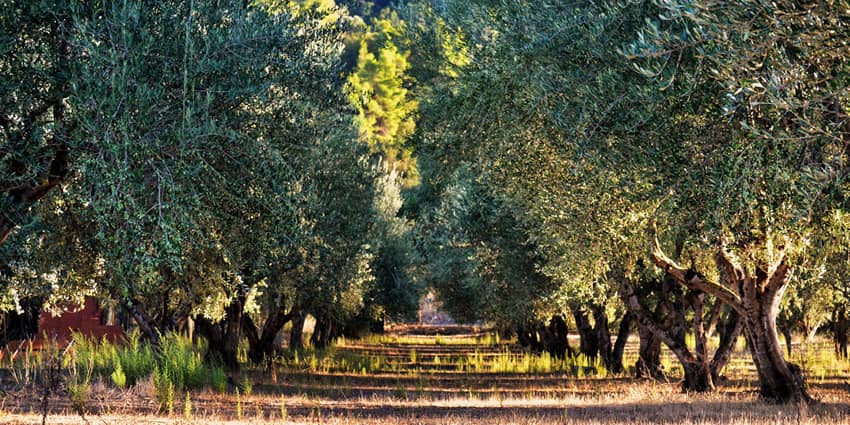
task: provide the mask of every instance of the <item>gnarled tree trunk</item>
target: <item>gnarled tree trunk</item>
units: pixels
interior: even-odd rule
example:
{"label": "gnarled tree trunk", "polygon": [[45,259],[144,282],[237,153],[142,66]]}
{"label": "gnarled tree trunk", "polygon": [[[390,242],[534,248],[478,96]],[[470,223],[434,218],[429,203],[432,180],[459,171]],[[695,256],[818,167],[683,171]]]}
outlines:
{"label": "gnarled tree trunk", "polygon": [[518,341],[521,346],[537,353],[546,352],[552,356],[558,358],[563,358],[567,355],[573,355],[574,353],[568,342],[568,330],[566,322],[561,315],[553,315],[548,324],[537,320],[524,323],[516,326],[516,332],[518,337]]}
{"label": "gnarled tree trunk", "polygon": [[294,311],[292,319],[292,326],[290,331],[289,348],[292,349],[299,349],[303,348],[304,344],[303,337],[303,330],[306,318],[306,316],[303,312],[299,311]]}
{"label": "gnarled tree trunk", "polygon": [[727,307],[729,311],[726,314],[726,318],[718,325],[719,333],[719,344],[718,348],[715,352],[711,365],[711,373],[715,383],[721,378],[720,373],[728,363],[734,350],[737,341],[742,332],[744,324],[738,313],[733,309]]}
{"label": "gnarled tree trunk", "polygon": [[195,320],[198,331],[209,341],[209,353],[224,365],[228,370],[235,371],[239,369],[238,354],[238,346],[242,336],[242,317],[244,310],[245,296],[236,296],[225,309],[225,317],[219,322],[215,323],[203,316],[197,316]]}
{"label": "gnarled tree trunk", "polygon": [[554,315],[550,321],[548,328],[552,338],[552,342],[548,350],[554,357],[562,358],[574,355],[574,350],[570,347],[568,339],[568,327],[566,322],[561,315]]}
{"label": "gnarled tree trunk", "polygon": [[269,362],[276,354],[276,349],[275,342],[277,335],[284,326],[292,317],[291,313],[286,313],[282,310],[271,311],[262,328],[258,330],[252,319],[247,315],[243,315],[242,320],[242,324],[249,346],[248,356],[251,361],[258,364],[262,362]]}
{"label": "gnarled tree trunk", "polygon": [[800,368],[796,365],[785,360],[777,333],[776,318],[781,298],[788,284],[790,269],[786,261],[786,256],[782,252],[777,261],[765,268],[757,267],[755,276],[750,275],[725,248],[721,247],[717,257],[728,286],[709,281],[695,271],[679,266],[664,255],[656,240],[653,251],[653,258],[656,264],[683,285],[693,290],[703,291],[713,295],[736,310],[743,321],[749,349],[758,373],[760,385],[760,396],[780,402],[813,402],[805,387]]}
{"label": "gnarled tree trunk", "polygon": [[609,363],[607,366],[610,372],[617,374],[622,373],[625,369],[623,362],[623,358],[627,342],[630,335],[633,322],[633,315],[627,311],[621,319],[616,339],[609,357]]}
{"label": "gnarled tree trunk", "polygon": [[[684,373],[683,390],[700,392],[713,391],[719,371],[727,364],[744,323],[733,310],[716,305],[706,312],[705,292],[695,289],[687,290],[670,275],[661,280],[646,280],[637,287],[624,273],[617,275],[620,281],[620,294],[623,301],[638,323],[641,336],[641,354],[635,369],[638,376],[664,377],[659,364],[660,343],[667,345],[681,363]],[[708,328],[715,324],[720,331],[721,341],[713,356],[709,357],[708,342]],[[689,328],[694,336],[694,347],[688,347],[687,337]]]}
{"label": "gnarled tree trunk", "polygon": [[597,347],[598,353],[603,363],[607,369],[611,361],[611,354],[612,350],[608,325],[608,318],[604,306],[596,305],[591,305],[590,308],[594,321],[593,331]]}
{"label": "gnarled tree trunk", "polygon": [[621,319],[616,341],[612,344],[607,313],[604,305],[594,304],[587,307],[593,317],[593,326],[590,325],[590,321],[585,310],[577,308],[572,310],[580,336],[580,353],[591,359],[599,358],[608,371],[615,374],[620,373],[624,370],[622,359],[633,321],[631,314],[627,312]]}
{"label": "gnarled tree trunk", "polygon": [[684,372],[684,380],[682,384],[683,391],[709,392],[715,389],[713,378],[711,372],[711,366],[704,348],[705,344],[698,341],[705,339],[704,328],[698,324],[694,326],[694,333],[702,331],[704,336],[696,338],[698,343],[694,353],[686,345],[684,328],[685,324],[684,306],[680,306],[678,314],[669,314],[675,317],[671,320],[659,320],[653,317],[641,303],[630,280],[621,276],[620,294],[629,311],[633,314],[639,326],[653,335],[666,345],[674,354],[682,365]]}
{"label": "gnarled tree trunk", "polygon": [[596,358],[599,351],[599,347],[597,339],[597,335],[594,331],[586,312],[580,308],[574,308],[573,313],[580,339],[580,345],[579,349],[580,353],[592,359]]}
{"label": "gnarled tree trunk", "polygon": [[635,365],[635,378],[646,378],[661,379],[665,377],[660,363],[661,347],[662,340],[644,326],[639,324],[638,326],[639,344],[639,352],[638,359]]}
{"label": "gnarled tree trunk", "polygon": [[320,317],[316,317],[316,323],[313,334],[311,338],[311,345],[316,348],[326,348],[337,336],[337,327],[335,322],[331,319],[319,316]]}

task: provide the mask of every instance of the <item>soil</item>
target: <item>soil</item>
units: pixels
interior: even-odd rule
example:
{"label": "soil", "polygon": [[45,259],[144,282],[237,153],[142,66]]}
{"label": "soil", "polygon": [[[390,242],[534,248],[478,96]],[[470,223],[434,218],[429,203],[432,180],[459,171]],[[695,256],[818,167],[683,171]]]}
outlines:
{"label": "soil", "polygon": [[[779,423],[850,423],[850,406],[848,402],[848,370],[833,371],[829,376],[809,378],[810,390],[822,402],[808,407],[774,405],[757,400],[755,377],[744,353],[738,351],[726,379],[721,381],[718,392],[706,395],[682,394],[675,376],[664,382],[632,379],[628,376],[578,377],[563,373],[529,374],[460,372],[451,359],[475,353],[483,357],[497,355],[506,351],[519,352],[519,348],[504,344],[487,346],[461,343],[481,334],[479,328],[456,326],[407,326],[392,328],[390,336],[399,336],[397,342],[378,343],[348,342],[335,349],[336,356],[381,356],[385,362],[395,362],[394,370],[367,374],[331,370],[319,372],[306,368],[276,368],[274,374],[267,370],[245,370],[253,384],[250,395],[236,396],[234,385],[221,395],[208,389],[190,393],[191,415],[184,419],[184,394],[177,394],[172,414],[160,414],[151,382],[142,382],[128,389],[119,389],[96,378],[92,384],[81,416],[66,393],[49,396],[47,423],[281,423],[283,415],[289,423],[379,423],[384,425],[400,423],[463,423],[562,423],[566,424],[651,423],[740,423],[773,425]],[[0,423],[41,424],[42,388],[37,385],[20,386],[7,368],[0,375]],[[438,335],[446,339],[437,345],[433,337],[417,342],[417,336]],[[632,356],[638,348],[634,337],[629,347]],[[439,365],[434,362],[438,355],[442,360]],[[235,376],[231,382],[242,382]]]}

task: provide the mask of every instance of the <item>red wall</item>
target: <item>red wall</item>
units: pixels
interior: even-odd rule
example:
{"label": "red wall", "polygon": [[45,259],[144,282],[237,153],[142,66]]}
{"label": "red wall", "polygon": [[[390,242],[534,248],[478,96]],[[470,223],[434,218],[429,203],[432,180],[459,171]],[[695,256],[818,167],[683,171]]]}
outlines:
{"label": "red wall", "polygon": [[80,333],[86,336],[101,339],[105,337],[112,342],[118,342],[124,334],[120,326],[102,324],[102,311],[98,308],[96,298],[86,296],[83,308],[76,311],[67,311],[57,317],[53,317],[50,313],[43,311],[40,315],[38,329],[38,334],[34,341],[40,347],[44,342],[45,336],[50,339],[56,339],[61,346],[65,346],[72,339],[72,333]]}

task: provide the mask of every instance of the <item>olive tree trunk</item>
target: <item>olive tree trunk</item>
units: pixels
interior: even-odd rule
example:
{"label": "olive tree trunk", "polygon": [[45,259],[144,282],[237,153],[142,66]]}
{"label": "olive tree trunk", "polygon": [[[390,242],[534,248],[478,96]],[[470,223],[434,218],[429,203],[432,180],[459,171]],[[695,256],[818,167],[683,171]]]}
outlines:
{"label": "olive tree trunk", "polygon": [[574,352],[568,341],[568,327],[566,322],[561,315],[554,315],[551,319],[547,328],[547,330],[551,338],[551,341],[547,350],[552,356],[559,358],[563,358],[567,356],[572,356]]}
{"label": "olive tree trunk", "polygon": [[[622,373],[625,369],[623,365],[623,356],[626,344],[629,337],[633,321],[632,315],[628,312],[621,318],[614,343],[612,345],[610,325],[605,306],[598,304],[591,304],[585,308],[573,308],[573,315],[575,319],[580,339],[580,353],[591,359],[599,359],[608,371],[615,374]],[[591,325],[588,311],[593,315],[593,325]]]}
{"label": "olive tree trunk", "polygon": [[231,371],[239,370],[238,353],[238,346],[243,334],[242,317],[244,312],[245,296],[235,296],[225,308],[225,316],[220,322],[213,322],[207,318],[199,315],[195,318],[198,330],[209,342],[209,354]]}
{"label": "olive tree trunk", "polygon": [[579,349],[580,353],[590,358],[594,359],[597,357],[599,350],[599,344],[597,339],[597,335],[590,323],[590,321],[585,310],[581,308],[574,308],[573,313],[580,339],[580,344]]}
{"label": "olive tree trunk", "polygon": [[286,313],[281,309],[271,311],[263,324],[262,328],[258,329],[249,315],[242,315],[242,326],[249,345],[248,356],[251,361],[257,364],[264,362],[270,362],[276,354],[276,348],[275,341],[279,332],[292,317],[291,313]]}
{"label": "olive tree trunk", "polygon": [[664,379],[664,374],[660,363],[661,347],[662,341],[656,335],[641,324],[638,325],[639,347],[638,359],[635,365],[635,378],[643,378]]}
{"label": "olive tree trunk", "polygon": [[633,316],[630,312],[626,312],[621,319],[616,339],[608,359],[609,357],[608,370],[616,374],[622,373],[626,370],[623,364],[623,358],[625,351],[626,344],[631,333],[631,329],[633,324]]}
{"label": "olive tree trunk", "polygon": [[742,319],[749,350],[758,373],[760,386],[760,395],[765,398],[779,402],[813,402],[805,387],[800,368],[796,365],[785,360],[777,333],[776,318],[781,298],[788,284],[790,272],[784,253],[780,254],[778,260],[766,268],[756,267],[755,276],[750,275],[745,268],[740,265],[735,257],[722,246],[719,252],[717,258],[728,286],[709,281],[693,270],[681,267],[663,254],[656,240],[653,249],[653,258],[656,264],[681,284],[693,290],[703,291],[716,297],[736,310]]}
{"label": "olive tree trunk", "polygon": [[848,330],[850,330],[850,318],[844,305],[841,305],[833,311],[832,320],[832,329],[836,355],[846,359],[848,356]]}
{"label": "olive tree trunk", "polygon": [[[640,301],[633,284],[628,278],[621,277],[620,296],[640,327],[668,346],[682,366],[684,373],[684,379],[681,386],[684,391],[709,392],[715,389],[712,373],[711,363],[707,356],[704,329],[700,323],[701,319],[695,321],[694,330],[695,334],[702,332],[702,336],[696,335],[697,345],[693,352],[687,347],[685,337],[685,320],[684,307],[680,304],[678,309],[667,308],[671,310],[669,316],[674,316],[673,320],[661,321],[649,314],[648,310]],[[702,314],[701,309],[697,315],[696,311],[694,315],[696,317]]]}
{"label": "olive tree trunk", "polygon": [[290,331],[289,348],[292,349],[300,349],[304,347],[303,334],[303,329],[305,324],[306,316],[303,312],[295,311],[292,318],[292,326]]}

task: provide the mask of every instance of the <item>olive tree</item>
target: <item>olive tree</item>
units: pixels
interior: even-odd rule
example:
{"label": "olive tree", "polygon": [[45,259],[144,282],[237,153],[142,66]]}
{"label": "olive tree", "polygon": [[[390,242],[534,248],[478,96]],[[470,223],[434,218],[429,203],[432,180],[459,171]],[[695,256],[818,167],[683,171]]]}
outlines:
{"label": "olive tree", "polygon": [[75,31],[75,12],[84,6],[72,1],[53,2],[43,1],[25,2],[3,1],[0,17],[0,103],[0,193],[0,244],[5,243],[15,229],[30,222],[29,214],[33,205],[66,180],[68,176],[72,153],[79,144],[76,132],[78,124],[74,108],[68,102],[77,79],[76,70],[84,59],[70,42]]}
{"label": "olive tree", "polygon": [[[562,247],[563,258],[547,269],[580,283],[572,271],[585,271],[600,278],[619,270],[632,275],[639,261],[655,263],[667,276],[694,292],[708,294],[732,308],[742,321],[764,397],[783,401],[809,400],[798,368],[784,360],[776,333],[776,313],[794,268],[808,261],[808,240],[821,231],[826,217],[843,208],[844,151],[847,120],[843,105],[847,93],[840,39],[846,30],[838,8],[824,5],[805,8],[789,2],[742,2],[721,5],[698,2],[642,2],[623,4],[541,2],[529,7],[524,2],[474,3],[469,7],[447,1],[448,16],[466,31],[475,59],[464,73],[442,132],[447,155],[477,156],[487,173],[501,179],[529,209],[531,223],[551,223],[539,227],[541,240]],[[681,249],[671,250],[672,241],[682,238]]]}

